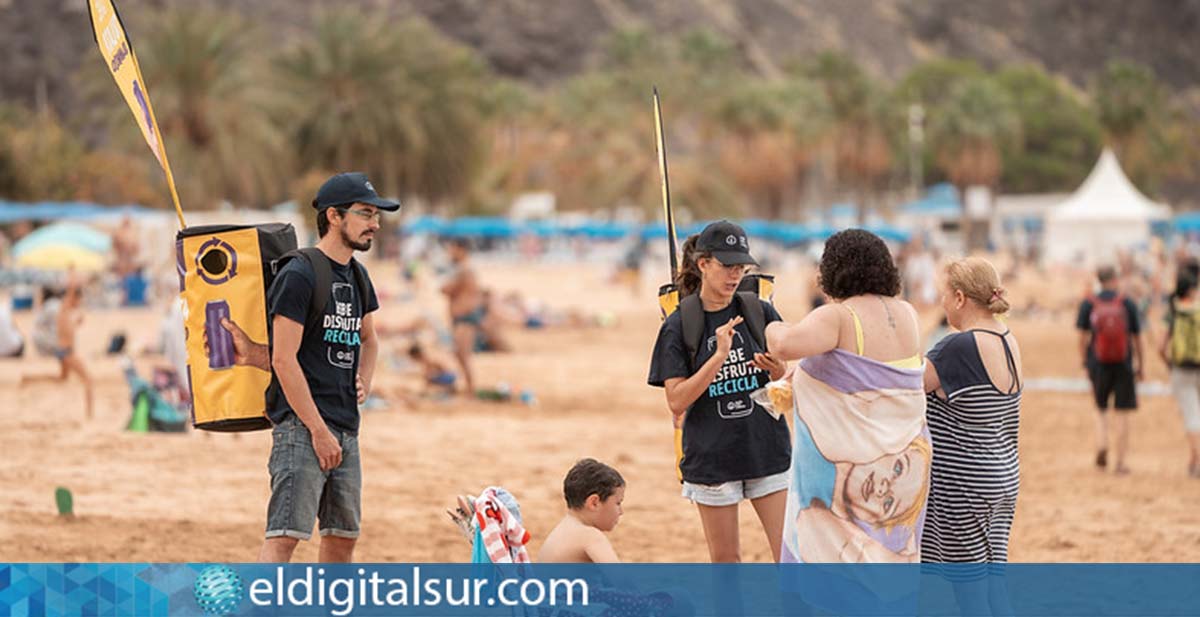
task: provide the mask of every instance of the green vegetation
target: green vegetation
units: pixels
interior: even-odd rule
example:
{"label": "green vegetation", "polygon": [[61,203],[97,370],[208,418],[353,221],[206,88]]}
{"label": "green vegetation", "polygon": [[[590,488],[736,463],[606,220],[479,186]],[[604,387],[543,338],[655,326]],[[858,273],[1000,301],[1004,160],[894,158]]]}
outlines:
{"label": "green vegetation", "polygon": [[[1140,188],[1154,196],[1161,186],[1200,184],[1200,122],[1147,68],[1123,61],[1102,66],[1082,91],[1031,64],[987,69],[963,60],[933,59],[902,75],[874,76],[845,54],[828,52],[794,60],[780,76],[763,77],[746,65],[731,42],[703,29],[668,38],[638,29],[615,33],[590,68],[561,83],[535,86],[499,78],[473,50],[449,40],[421,21],[397,22],[341,9],[315,14],[302,36],[281,33],[228,12],[169,9],[152,15],[134,40],[186,208],[207,208],[223,201],[261,207],[289,199],[307,199],[316,183],[332,170],[357,169],[369,172],[381,192],[421,201],[451,213],[498,213],[519,192],[547,190],[556,194],[563,209],[595,210],[630,205],[652,211],[659,207],[660,187],[653,142],[650,90],[656,84],[663,95],[675,204],[697,216],[803,217],[806,209],[846,199],[886,213],[920,175],[925,184],[946,179],[961,188],[980,183],[1000,192],[1070,191],[1084,178],[1105,142],[1115,148]],[[0,106],[0,198],[27,200],[80,198],[112,203],[167,204],[163,180],[102,64],[92,51],[74,81],[90,112],[70,118]],[[912,114],[925,118],[921,126],[909,126]]]}

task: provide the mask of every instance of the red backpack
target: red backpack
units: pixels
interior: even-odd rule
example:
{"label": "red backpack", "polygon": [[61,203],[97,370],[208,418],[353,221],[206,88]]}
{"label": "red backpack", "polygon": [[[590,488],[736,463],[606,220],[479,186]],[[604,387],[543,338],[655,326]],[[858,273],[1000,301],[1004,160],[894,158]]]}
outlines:
{"label": "red backpack", "polygon": [[1091,330],[1093,334],[1092,344],[1094,356],[1101,363],[1109,364],[1125,362],[1128,356],[1129,343],[1127,315],[1122,294],[1118,294],[1106,302],[1097,297],[1090,298],[1093,305],[1090,317]]}

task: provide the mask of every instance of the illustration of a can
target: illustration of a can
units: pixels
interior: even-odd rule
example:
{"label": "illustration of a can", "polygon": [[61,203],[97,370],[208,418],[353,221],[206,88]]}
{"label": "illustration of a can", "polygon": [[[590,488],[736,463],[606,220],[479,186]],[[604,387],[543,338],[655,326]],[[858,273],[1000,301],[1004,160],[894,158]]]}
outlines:
{"label": "illustration of a can", "polygon": [[234,365],[234,349],[232,335],[221,325],[222,319],[230,319],[230,311],[228,303],[224,300],[213,300],[206,303],[205,329],[209,348],[209,368],[213,370],[227,369]]}

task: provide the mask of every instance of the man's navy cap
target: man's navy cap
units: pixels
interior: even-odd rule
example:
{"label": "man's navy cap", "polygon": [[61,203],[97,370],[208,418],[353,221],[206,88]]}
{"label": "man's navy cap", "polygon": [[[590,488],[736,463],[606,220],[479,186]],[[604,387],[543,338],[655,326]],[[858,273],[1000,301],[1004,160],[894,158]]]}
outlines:
{"label": "man's navy cap", "polygon": [[373,186],[364,173],[356,172],[348,172],[334,175],[321,186],[312,204],[315,209],[321,210],[331,207],[349,206],[354,203],[362,203],[372,205],[382,210],[391,211],[397,211],[400,207],[399,203],[381,198],[376,192]]}
{"label": "man's navy cap", "polygon": [[700,233],[696,247],[698,251],[710,254],[725,266],[748,264],[757,265],[757,261],[749,254],[747,234],[739,225],[723,220],[708,225]]}

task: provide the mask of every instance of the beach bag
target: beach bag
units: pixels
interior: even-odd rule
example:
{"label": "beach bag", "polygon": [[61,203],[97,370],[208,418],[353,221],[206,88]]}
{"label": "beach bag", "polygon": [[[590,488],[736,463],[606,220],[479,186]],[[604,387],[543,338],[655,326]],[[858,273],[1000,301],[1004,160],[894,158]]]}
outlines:
{"label": "beach bag", "polygon": [[1171,304],[1170,339],[1169,348],[1171,362],[1174,366],[1189,367],[1200,367],[1200,307],[1179,308],[1172,299]]}
{"label": "beach bag", "polygon": [[232,432],[266,429],[272,426],[265,414],[268,389],[272,380],[272,373],[257,367],[235,365],[232,337],[220,324],[221,319],[229,319],[244,331],[250,340],[259,344],[268,344],[266,293],[274,277],[273,262],[297,247],[295,231],[290,224],[271,223],[258,225],[219,225],[188,227],[178,232],[176,238],[176,258],[185,310],[184,322],[188,362],[187,383],[191,395],[193,424],[198,429]]}
{"label": "beach bag", "polygon": [[1093,307],[1090,317],[1091,330],[1093,334],[1092,344],[1095,357],[1100,363],[1109,364],[1125,362],[1128,356],[1129,342],[1127,315],[1122,294],[1118,294],[1106,302],[1097,297],[1092,298]]}

